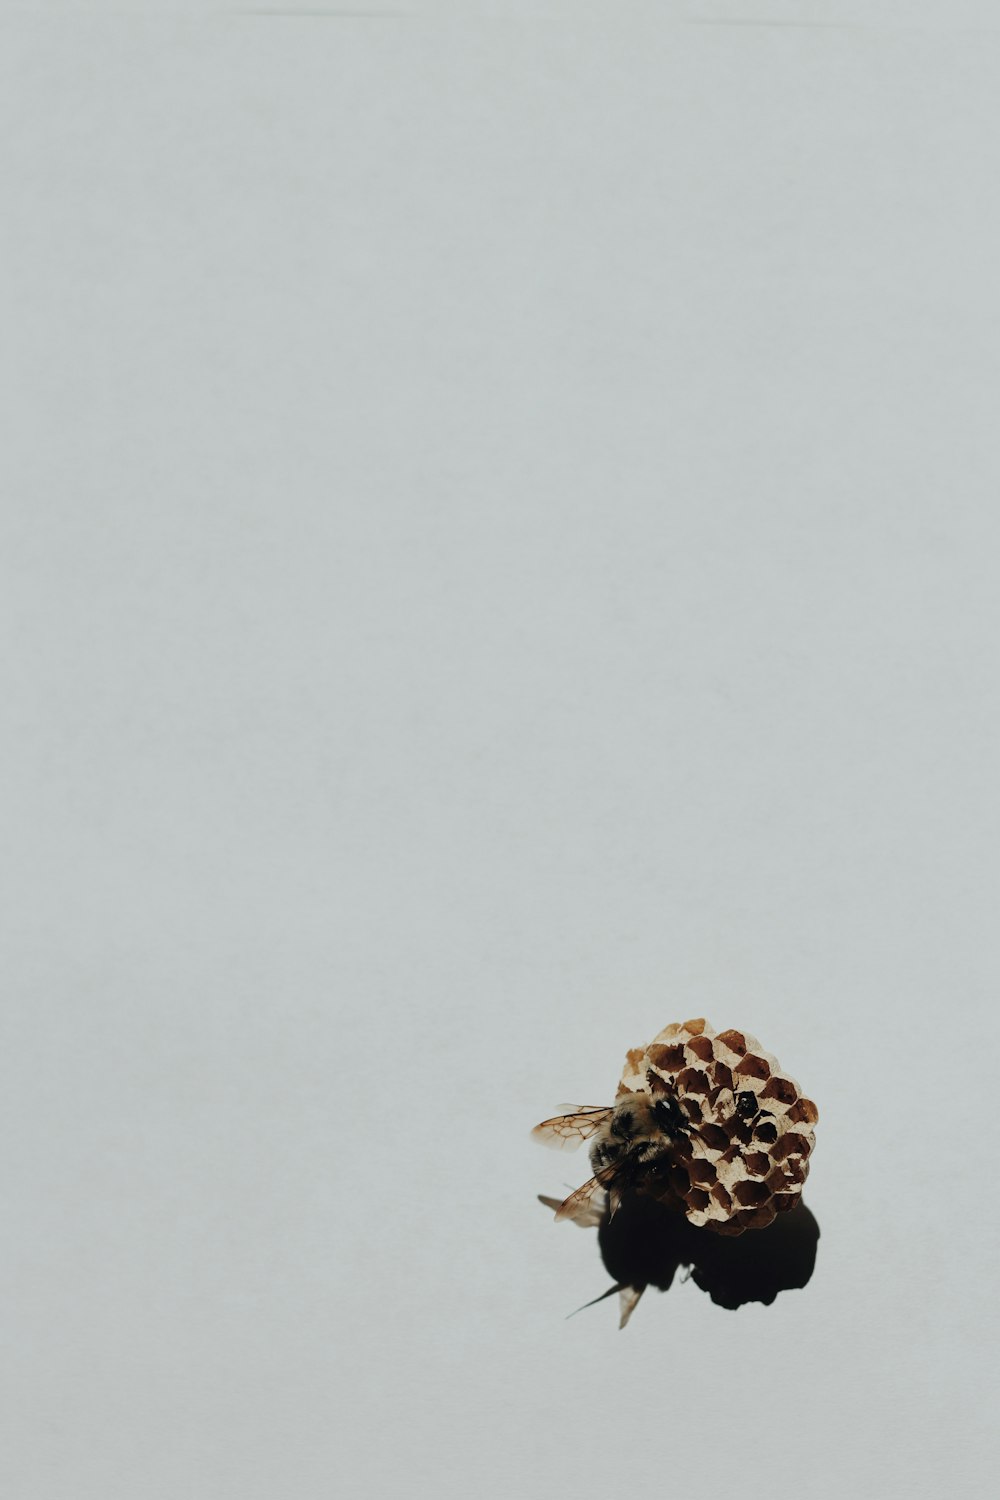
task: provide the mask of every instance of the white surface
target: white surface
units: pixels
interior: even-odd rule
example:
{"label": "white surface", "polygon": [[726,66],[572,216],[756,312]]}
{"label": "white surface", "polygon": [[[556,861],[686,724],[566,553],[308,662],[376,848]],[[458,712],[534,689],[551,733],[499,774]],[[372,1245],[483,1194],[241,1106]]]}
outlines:
{"label": "white surface", "polygon": [[[998,986],[997,409],[1000,230],[1000,37],[972,33],[983,8],[875,8],[873,27],[693,26],[647,8],[423,16],[414,21],[100,15],[67,5],[2,21],[4,779],[0,1172],[2,1491],[18,1500],[303,1500],[331,1496],[737,1495],[941,1497],[986,1495],[995,1464],[995,1108]],[[562,1319],[607,1284],[591,1235],[550,1223],[532,1195],[581,1180],[584,1163],[533,1148],[526,1130],[562,1102],[609,1099],[626,1048],[692,1014],[752,1029],[821,1104],[809,1199],[823,1232],[812,1286],[732,1315],[687,1285],[646,1301],[621,1336],[610,1304]],[[745,6],[690,9],[688,19],[764,14]],[[856,22],[857,5],[807,13]]]}

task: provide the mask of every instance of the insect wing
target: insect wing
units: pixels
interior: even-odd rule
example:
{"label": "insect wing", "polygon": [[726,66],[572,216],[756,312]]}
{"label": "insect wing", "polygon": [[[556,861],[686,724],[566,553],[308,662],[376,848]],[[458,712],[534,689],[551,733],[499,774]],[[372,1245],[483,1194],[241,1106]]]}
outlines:
{"label": "insect wing", "polygon": [[640,1299],[645,1287],[625,1286],[619,1289],[619,1309],[620,1313],[619,1330],[624,1329]]}
{"label": "insect wing", "polygon": [[532,1137],[543,1144],[561,1150],[574,1150],[595,1134],[600,1127],[610,1119],[613,1113],[613,1107],[582,1106],[562,1115],[543,1121],[532,1130]]}
{"label": "insect wing", "polygon": [[[597,1228],[602,1220],[605,1205],[602,1199],[596,1197],[591,1200],[590,1205],[580,1209],[572,1220],[579,1228]],[[545,1206],[556,1212],[561,1206],[561,1199],[538,1194],[539,1201]]]}
{"label": "insect wing", "polygon": [[597,1197],[604,1192],[604,1183],[596,1176],[591,1178],[559,1204],[555,1213],[556,1220],[570,1219],[584,1227],[591,1227],[599,1223],[603,1214],[604,1200]]}

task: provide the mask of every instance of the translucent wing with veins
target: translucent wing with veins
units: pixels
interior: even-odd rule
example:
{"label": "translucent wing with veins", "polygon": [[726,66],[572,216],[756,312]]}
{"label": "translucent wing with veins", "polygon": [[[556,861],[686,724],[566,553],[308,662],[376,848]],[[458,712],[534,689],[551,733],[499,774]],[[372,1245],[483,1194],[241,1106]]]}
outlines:
{"label": "translucent wing with veins", "polygon": [[569,1112],[542,1122],[531,1131],[532,1137],[543,1144],[561,1150],[574,1150],[591,1137],[612,1118],[613,1107],[580,1106],[570,1108]]}
{"label": "translucent wing with veins", "polygon": [[[604,1196],[591,1198],[589,1204],[581,1206],[578,1212],[574,1214],[572,1221],[582,1228],[595,1228],[600,1225],[606,1204]],[[545,1206],[555,1211],[560,1209],[563,1200],[545,1195],[538,1195],[539,1201]]]}
{"label": "translucent wing with veins", "polygon": [[606,1201],[604,1194],[604,1183],[595,1175],[573,1192],[559,1204],[555,1212],[556,1220],[569,1219],[588,1227],[594,1221],[595,1214],[599,1223]]}

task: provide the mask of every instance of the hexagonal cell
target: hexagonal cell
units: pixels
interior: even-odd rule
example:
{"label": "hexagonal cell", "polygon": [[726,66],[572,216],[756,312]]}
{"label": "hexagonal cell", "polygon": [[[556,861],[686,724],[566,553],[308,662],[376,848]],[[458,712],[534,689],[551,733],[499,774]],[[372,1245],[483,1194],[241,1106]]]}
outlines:
{"label": "hexagonal cell", "polygon": [[731,1144],[729,1133],[721,1126],[714,1123],[704,1123],[699,1132],[701,1142],[712,1152],[725,1152]]}
{"label": "hexagonal cell", "polygon": [[788,1118],[793,1123],[804,1123],[810,1125],[816,1124],[819,1118],[817,1106],[811,1100],[801,1096],[794,1105],[789,1109]]}
{"label": "hexagonal cell", "polygon": [[674,1074],[678,1073],[687,1066],[687,1062],[684,1045],[680,1043],[670,1044],[658,1044],[651,1044],[647,1051],[648,1058],[651,1065],[659,1071]]}
{"label": "hexagonal cell", "polygon": [[706,1063],[714,1059],[714,1047],[712,1038],[703,1033],[689,1039],[684,1049],[691,1059]]}
{"label": "hexagonal cell", "polygon": [[692,1067],[687,1067],[678,1074],[676,1081],[678,1092],[682,1094],[689,1094],[706,1095],[710,1094],[712,1086],[707,1074],[703,1071]]}
{"label": "hexagonal cell", "polygon": [[787,1109],[796,1103],[798,1096],[797,1086],[789,1079],[780,1075],[772,1075],[759,1095],[761,1100],[777,1103]]}
{"label": "hexagonal cell", "polygon": [[771,1075],[771,1066],[766,1058],[757,1054],[750,1053],[743,1057],[733,1071],[737,1082],[747,1079],[768,1080]]}
{"label": "hexagonal cell", "polygon": [[688,1164],[689,1179],[693,1185],[712,1187],[716,1182],[716,1171],[714,1165],[705,1158],[694,1157]]}

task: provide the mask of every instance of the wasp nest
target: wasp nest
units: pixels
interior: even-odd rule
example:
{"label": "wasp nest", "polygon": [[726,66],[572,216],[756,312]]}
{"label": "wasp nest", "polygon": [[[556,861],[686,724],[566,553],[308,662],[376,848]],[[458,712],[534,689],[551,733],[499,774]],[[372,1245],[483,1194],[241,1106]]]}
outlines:
{"label": "wasp nest", "polygon": [[701,1018],[667,1026],[647,1047],[629,1051],[617,1096],[646,1095],[669,1106],[680,1128],[671,1131],[671,1151],[640,1190],[677,1203],[692,1225],[730,1235],[765,1226],[798,1203],[807,1174],[819,1110],[752,1035],[732,1029],[718,1033]]}

